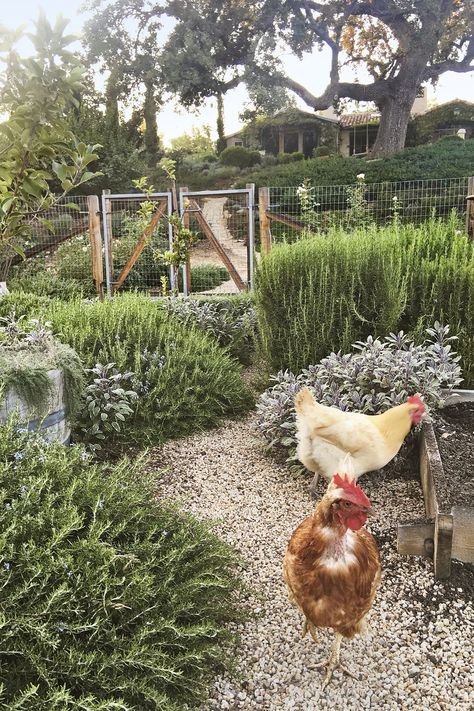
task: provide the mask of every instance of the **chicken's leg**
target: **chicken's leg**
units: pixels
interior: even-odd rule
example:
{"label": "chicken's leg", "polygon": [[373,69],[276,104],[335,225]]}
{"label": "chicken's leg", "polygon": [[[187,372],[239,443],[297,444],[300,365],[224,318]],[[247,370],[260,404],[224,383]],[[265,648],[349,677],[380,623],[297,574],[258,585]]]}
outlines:
{"label": "chicken's leg", "polygon": [[340,669],[344,673],[357,680],[359,678],[356,676],[340,663],[340,650],[342,639],[342,635],[336,632],[336,636],[328,660],[317,664],[314,668],[319,668],[327,666],[327,671],[322,686],[323,691],[329,683],[336,668]]}
{"label": "chicken's leg", "polygon": [[306,635],[308,631],[309,631],[313,640],[314,640],[317,644],[318,640],[316,632],[316,629],[313,623],[305,617],[305,620],[301,634],[301,635],[303,639]]}

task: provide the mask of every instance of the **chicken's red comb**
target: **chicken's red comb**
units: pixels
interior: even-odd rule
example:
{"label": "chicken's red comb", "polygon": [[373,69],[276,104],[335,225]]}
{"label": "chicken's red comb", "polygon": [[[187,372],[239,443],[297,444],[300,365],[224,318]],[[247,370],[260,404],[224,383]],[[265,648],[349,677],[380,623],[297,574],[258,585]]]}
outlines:
{"label": "chicken's red comb", "polygon": [[423,401],[419,395],[412,395],[407,398],[407,403],[410,404],[415,404],[424,412],[426,408],[425,409],[425,405]]}
{"label": "chicken's red comb", "polygon": [[337,472],[332,479],[336,487],[343,489],[353,502],[362,507],[367,508],[371,507],[370,501],[360,486],[356,485],[355,480],[350,480],[346,474],[343,478]]}

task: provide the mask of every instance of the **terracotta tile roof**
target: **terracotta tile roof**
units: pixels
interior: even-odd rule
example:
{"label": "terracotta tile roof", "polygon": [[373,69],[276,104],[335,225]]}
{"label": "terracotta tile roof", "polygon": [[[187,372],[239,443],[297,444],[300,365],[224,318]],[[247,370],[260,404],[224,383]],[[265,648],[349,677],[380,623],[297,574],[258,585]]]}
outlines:
{"label": "terracotta tile roof", "polygon": [[363,112],[348,114],[344,114],[340,116],[339,123],[342,128],[346,128],[359,125],[364,125],[368,123],[375,123],[379,122],[380,118],[380,114],[377,112],[372,112]]}

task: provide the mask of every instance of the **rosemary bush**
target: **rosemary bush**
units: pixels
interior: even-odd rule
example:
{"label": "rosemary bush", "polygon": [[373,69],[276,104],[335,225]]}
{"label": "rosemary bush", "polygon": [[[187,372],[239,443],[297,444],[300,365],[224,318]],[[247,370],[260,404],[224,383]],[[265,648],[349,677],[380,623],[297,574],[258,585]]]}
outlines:
{"label": "rosemary bush", "polygon": [[307,238],[295,244],[278,246],[263,260],[257,271],[255,300],[258,314],[261,351],[272,372],[288,368],[295,372],[319,360],[331,351],[348,350],[351,344],[372,334],[376,336],[402,329],[420,336],[428,325],[436,320],[449,324],[459,337],[459,351],[462,357],[463,374],[468,385],[474,383],[474,245],[459,228],[458,220],[453,216],[448,222],[431,220],[419,226],[393,224],[385,228],[375,228],[347,233],[336,229],[324,237]]}
{"label": "rosemary bush", "polygon": [[0,616],[2,623],[0,706],[7,711],[33,709],[37,711],[157,711],[179,711],[198,707],[214,674],[229,662],[228,646],[231,636],[226,626],[244,616],[241,588],[234,572],[236,560],[233,551],[212,533],[211,527],[155,499],[150,483],[137,465],[125,460],[111,469],[89,464],[88,456],[77,447],[47,446],[40,438],[16,431],[13,421],[0,428],[0,489],[3,495],[0,510]]}
{"label": "rosemary bush", "polygon": [[201,428],[215,425],[222,416],[244,412],[251,404],[251,397],[242,381],[238,364],[209,336],[181,324],[157,303],[144,296],[125,294],[103,303],[97,302],[85,305],[82,301],[63,303],[54,301],[48,311],[48,317],[63,340],[76,350],[86,367],[91,368],[97,363],[115,363],[118,372],[134,372],[132,387],[140,395],[134,406],[134,417],[124,424],[124,432],[138,441],[160,441],[164,438],[184,435]]}
{"label": "rosemary bush", "polygon": [[254,307],[250,299],[246,297],[231,297],[224,299],[197,299],[177,297],[169,297],[167,304],[168,311],[178,320],[185,325],[194,326],[216,338],[221,346],[228,348],[229,352],[241,362],[248,365],[253,351],[256,328],[256,316]]}
{"label": "rosemary bush", "polygon": [[427,330],[427,338],[417,345],[403,331],[380,339],[369,336],[365,341],[353,344],[354,352],[345,354],[332,353],[317,364],[309,366],[297,375],[289,371],[280,371],[274,379],[275,384],[263,393],[258,403],[258,428],[267,441],[269,447],[282,447],[287,450],[290,461],[294,461],[296,446],[296,426],[294,404],[294,396],[304,386],[310,387],[319,403],[345,410],[376,414],[405,401],[408,395],[420,393],[428,407],[439,408],[446,399],[441,390],[456,388],[461,382],[460,358],[452,348],[452,343],[457,337],[449,335],[449,326],[443,326],[437,322]]}

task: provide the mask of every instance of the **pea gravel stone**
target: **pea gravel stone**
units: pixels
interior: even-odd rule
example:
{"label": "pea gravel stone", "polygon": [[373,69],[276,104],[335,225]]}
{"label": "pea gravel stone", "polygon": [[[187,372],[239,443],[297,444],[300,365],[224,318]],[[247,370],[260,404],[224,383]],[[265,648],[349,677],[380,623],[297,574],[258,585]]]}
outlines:
{"label": "pea gravel stone", "polygon": [[359,480],[377,513],[368,526],[379,542],[383,571],[382,583],[369,616],[369,628],[366,636],[343,642],[341,658],[360,679],[355,680],[336,672],[327,690],[321,692],[322,672],[313,666],[328,655],[333,633],[321,630],[319,644],[300,636],[302,621],[298,612],[289,604],[281,573],[282,560],[290,534],[315,505],[308,494],[308,480],[289,472],[286,466],[265,453],[263,440],[254,428],[254,414],[245,419],[227,422],[219,429],[172,442],[152,452],[152,468],[165,470],[157,485],[157,496],[181,501],[183,509],[203,518],[218,519],[218,534],[237,548],[246,562],[240,574],[257,592],[252,605],[259,616],[240,628],[238,677],[217,679],[201,711],[224,709],[252,711],[319,711],[341,709],[348,711],[472,711],[474,707],[474,576],[473,567],[454,562],[451,581],[434,581],[430,560],[403,557],[396,553],[396,525],[399,520],[420,519],[424,514],[419,483],[399,466],[365,476]]}

